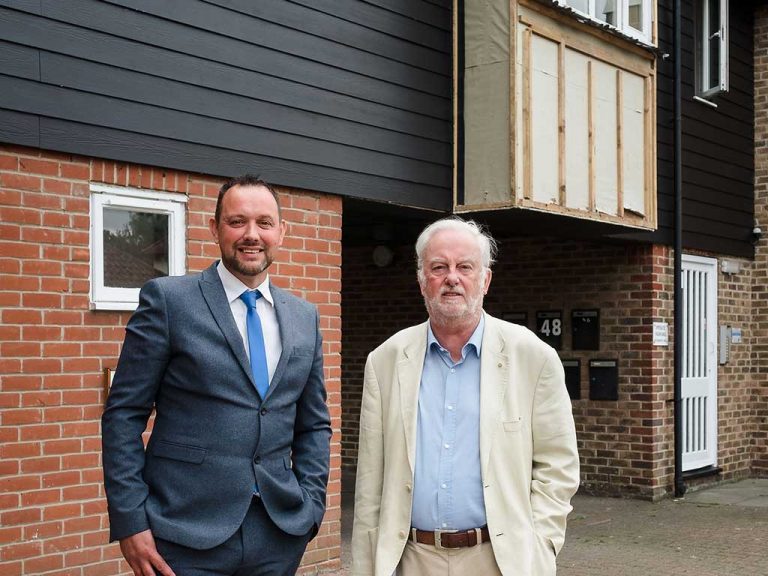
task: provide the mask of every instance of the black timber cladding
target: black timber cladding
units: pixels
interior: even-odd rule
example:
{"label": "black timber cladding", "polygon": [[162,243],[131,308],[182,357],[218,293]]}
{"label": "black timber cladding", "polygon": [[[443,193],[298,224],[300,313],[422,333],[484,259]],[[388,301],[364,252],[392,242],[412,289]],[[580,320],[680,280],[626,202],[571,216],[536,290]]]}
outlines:
{"label": "black timber cladding", "polygon": [[451,209],[451,3],[421,0],[163,0],[66,0],[0,0],[0,142],[225,176],[252,170],[277,184],[439,210]]}
{"label": "black timber cladding", "polygon": [[[754,225],[754,143],[753,6],[750,2],[731,1],[729,16],[729,91],[711,99],[718,107],[713,108],[695,100],[694,6],[691,0],[682,2],[682,123],[683,247],[752,258],[751,232]],[[658,59],[657,119],[658,215],[659,230],[655,234],[633,236],[668,244],[672,244],[674,207],[673,122],[673,4],[672,0],[661,0],[658,5],[659,21],[658,29],[660,54],[668,53],[671,57]]]}

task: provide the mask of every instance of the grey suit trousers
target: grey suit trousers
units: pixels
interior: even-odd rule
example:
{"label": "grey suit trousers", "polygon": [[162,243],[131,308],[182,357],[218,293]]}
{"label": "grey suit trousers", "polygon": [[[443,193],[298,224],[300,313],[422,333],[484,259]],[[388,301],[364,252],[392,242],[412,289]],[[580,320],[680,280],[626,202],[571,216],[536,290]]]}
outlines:
{"label": "grey suit trousers", "polygon": [[302,536],[296,536],[285,533],[277,527],[266,512],[260,498],[255,497],[240,528],[231,537],[221,544],[210,549],[204,550],[189,548],[169,541],[156,538],[156,544],[159,552],[174,571],[177,576],[294,576],[313,531]]}

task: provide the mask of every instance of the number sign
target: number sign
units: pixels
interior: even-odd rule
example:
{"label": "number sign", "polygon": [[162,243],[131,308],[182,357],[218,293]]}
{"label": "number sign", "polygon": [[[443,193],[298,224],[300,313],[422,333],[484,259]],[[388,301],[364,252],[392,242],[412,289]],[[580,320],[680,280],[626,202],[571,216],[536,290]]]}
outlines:
{"label": "number sign", "polygon": [[562,349],[562,311],[536,311],[536,331],[539,337],[548,344],[557,350]]}

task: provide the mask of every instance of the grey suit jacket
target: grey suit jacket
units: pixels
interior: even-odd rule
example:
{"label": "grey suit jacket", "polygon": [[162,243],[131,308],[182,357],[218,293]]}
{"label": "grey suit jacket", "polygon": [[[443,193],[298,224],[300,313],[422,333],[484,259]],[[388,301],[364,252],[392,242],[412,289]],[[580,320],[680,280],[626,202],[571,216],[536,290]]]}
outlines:
{"label": "grey suit jacket", "polygon": [[[112,541],[150,528],[157,537],[198,549],[207,549],[222,543],[239,528],[250,505],[256,482],[267,513],[286,534],[303,535],[318,529],[324,514],[331,430],[324,385],[322,347],[317,311],[312,305],[271,285],[284,350],[265,399],[261,400],[252,381],[249,361],[214,263],[203,273],[180,277],[167,277],[150,281],[141,290],[139,306],[127,325],[126,336],[102,421],[103,463]],[[145,451],[141,435],[154,408],[155,418],[153,431]]]}

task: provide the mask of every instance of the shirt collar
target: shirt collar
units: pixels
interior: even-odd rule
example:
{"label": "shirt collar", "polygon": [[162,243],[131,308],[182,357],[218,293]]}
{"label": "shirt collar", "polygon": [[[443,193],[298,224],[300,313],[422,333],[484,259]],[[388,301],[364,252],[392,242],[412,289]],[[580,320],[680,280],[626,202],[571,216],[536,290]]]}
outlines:
{"label": "shirt collar", "polygon": [[[222,282],[229,304],[238,299],[243,292],[251,289],[235,276],[224,266],[220,260],[217,266],[217,271]],[[269,282],[269,276],[268,273],[263,282],[257,288],[265,300],[274,306],[274,301],[270,291]]]}
{"label": "shirt collar", "polygon": [[[478,325],[462,349],[462,358],[466,358],[466,353],[470,346],[474,349],[478,357],[480,357],[484,330],[484,313],[482,313]],[[431,323],[428,322],[428,327],[427,346],[428,350],[432,350],[436,347],[441,350],[444,350],[435,337],[431,327]]]}

